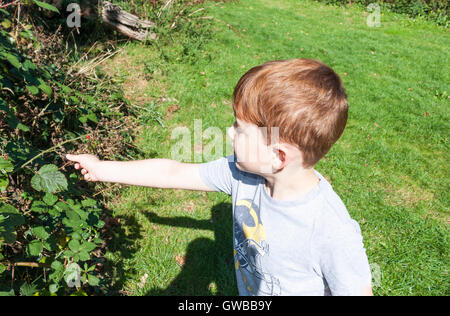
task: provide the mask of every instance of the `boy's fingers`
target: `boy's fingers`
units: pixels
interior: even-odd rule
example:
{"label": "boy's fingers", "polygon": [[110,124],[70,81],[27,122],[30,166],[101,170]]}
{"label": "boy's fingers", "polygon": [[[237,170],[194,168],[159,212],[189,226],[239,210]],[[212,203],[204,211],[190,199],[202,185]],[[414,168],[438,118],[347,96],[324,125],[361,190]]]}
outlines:
{"label": "boy's fingers", "polygon": [[78,156],[80,155],[74,155],[68,154],[67,153],[66,158],[71,161],[77,162],[75,165],[75,168],[78,169],[80,165],[81,164],[77,163],[80,162],[80,158]]}
{"label": "boy's fingers", "polygon": [[70,154],[66,154],[66,159],[73,161],[75,158],[75,156]]}

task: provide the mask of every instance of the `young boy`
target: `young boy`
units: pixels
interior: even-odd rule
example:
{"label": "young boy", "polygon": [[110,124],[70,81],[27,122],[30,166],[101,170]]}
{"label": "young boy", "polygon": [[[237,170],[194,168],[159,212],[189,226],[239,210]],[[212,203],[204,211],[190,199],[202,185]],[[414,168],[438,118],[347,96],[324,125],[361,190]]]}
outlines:
{"label": "young boy", "polygon": [[333,70],[319,61],[304,59],[294,59],[269,62],[251,69],[239,80],[233,95],[233,106],[236,122],[228,131],[234,145],[234,154],[214,161],[200,164],[184,163],[167,159],[153,159],[126,162],[100,161],[94,155],[67,155],[67,159],[78,162],[74,166],[81,171],[86,181],[102,181],[153,187],[224,192],[232,196],[234,223],[234,259],[239,295],[371,295],[371,272],[363,244],[359,224],[351,219],[343,203],[324,177],[312,168],[325,155],[342,134],[347,120],[348,107],[346,94],[339,77]]}

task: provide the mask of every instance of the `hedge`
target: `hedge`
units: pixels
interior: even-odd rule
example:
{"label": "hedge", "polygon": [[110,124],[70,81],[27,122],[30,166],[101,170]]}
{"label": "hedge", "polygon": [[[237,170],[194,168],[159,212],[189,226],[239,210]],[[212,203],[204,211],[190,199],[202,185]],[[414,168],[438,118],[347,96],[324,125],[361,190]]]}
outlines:
{"label": "hedge", "polygon": [[440,25],[447,27],[450,25],[449,14],[449,1],[435,0],[376,0],[378,1],[370,0],[317,0],[317,1],[329,4],[340,5],[355,4],[365,6],[367,6],[372,3],[378,3],[383,7],[393,12],[404,14],[406,14],[412,17],[417,17],[421,16],[433,21]]}

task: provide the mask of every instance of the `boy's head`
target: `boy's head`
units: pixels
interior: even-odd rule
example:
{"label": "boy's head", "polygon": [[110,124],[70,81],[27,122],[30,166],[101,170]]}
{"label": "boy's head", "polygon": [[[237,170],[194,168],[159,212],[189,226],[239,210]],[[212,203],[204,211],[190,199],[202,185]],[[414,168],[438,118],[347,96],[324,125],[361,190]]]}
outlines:
{"label": "boy's head", "polygon": [[[241,78],[235,88],[233,95],[233,108],[237,122],[252,127],[259,127],[264,134],[263,138],[267,145],[271,145],[272,128],[276,129],[279,143],[286,144],[284,152],[300,152],[303,168],[311,168],[326,154],[342,134],[347,121],[348,109],[347,97],[340,78],[331,68],[319,61],[307,59],[293,59],[267,62],[251,69]],[[236,145],[235,141],[235,154],[238,155]]]}

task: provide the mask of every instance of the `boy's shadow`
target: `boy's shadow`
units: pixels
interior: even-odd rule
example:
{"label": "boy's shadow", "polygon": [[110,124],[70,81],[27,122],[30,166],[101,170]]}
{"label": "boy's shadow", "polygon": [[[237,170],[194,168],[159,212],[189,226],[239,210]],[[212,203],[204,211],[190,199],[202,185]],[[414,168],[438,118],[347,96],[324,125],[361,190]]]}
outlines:
{"label": "boy's shadow", "polygon": [[184,227],[196,229],[208,229],[213,230],[215,236],[214,240],[206,238],[198,238],[194,240],[188,245],[184,263],[182,270],[166,289],[161,289],[155,288],[146,293],[146,295],[189,295],[193,296],[216,295],[238,295],[234,268],[232,231],[233,223],[231,213],[231,203],[219,203],[212,208],[212,213],[211,220],[198,220],[187,217],[175,217],[171,218],[161,217],[156,214],[151,212],[145,214],[150,221],[154,223],[179,227]]}

